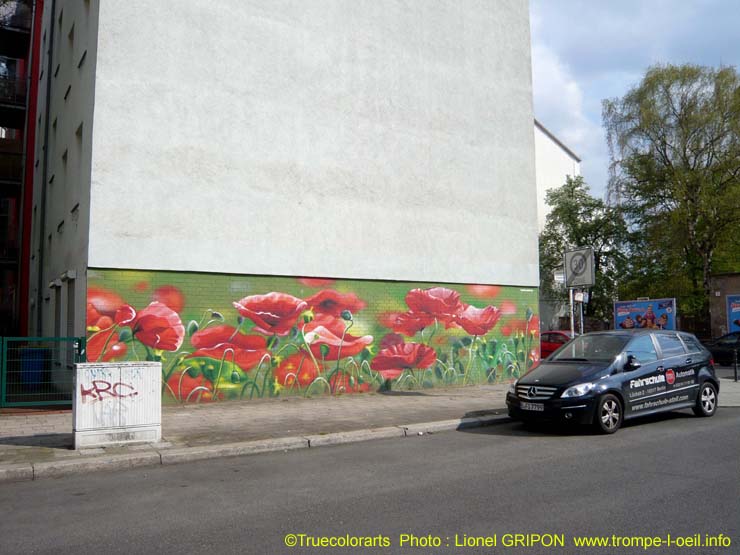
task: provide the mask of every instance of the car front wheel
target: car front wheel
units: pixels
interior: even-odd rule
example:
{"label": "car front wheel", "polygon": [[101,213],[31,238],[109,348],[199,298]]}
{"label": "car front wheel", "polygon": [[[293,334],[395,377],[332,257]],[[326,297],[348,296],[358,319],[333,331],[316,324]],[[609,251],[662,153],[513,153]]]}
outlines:
{"label": "car front wheel", "polygon": [[710,417],[716,412],[717,406],[717,394],[715,386],[710,382],[704,382],[700,389],[696,404],[693,410],[697,416]]}
{"label": "car front wheel", "polygon": [[594,424],[596,428],[600,433],[609,434],[615,433],[621,426],[623,419],[623,413],[621,401],[615,395],[609,394],[605,394],[599,399],[595,416]]}

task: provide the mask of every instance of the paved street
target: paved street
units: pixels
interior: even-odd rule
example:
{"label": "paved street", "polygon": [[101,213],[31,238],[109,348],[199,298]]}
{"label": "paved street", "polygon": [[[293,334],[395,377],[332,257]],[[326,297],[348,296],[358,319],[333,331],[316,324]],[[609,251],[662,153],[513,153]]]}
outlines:
{"label": "paved street", "polygon": [[[0,490],[2,552],[107,553],[170,552],[299,553],[575,553],[569,535],[729,535],[734,543],[731,548],[582,549],[578,553],[641,553],[701,555],[737,553],[740,537],[737,512],[740,495],[740,409],[724,408],[712,419],[699,419],[687,411],[630,422],[613,437],[548,429],[529,431],[510,421],[479,429],[292,452],[269,454],[51,480],[3,484]],[[454,534],[483,535],[545,532],[566,534],[566,548],[455,548]],[[286,548],[283,543],[285,534],[389,536],[393,547],[372,549]],[[398,548],[401,533],[440,536],[443,546],[429,549]]]}

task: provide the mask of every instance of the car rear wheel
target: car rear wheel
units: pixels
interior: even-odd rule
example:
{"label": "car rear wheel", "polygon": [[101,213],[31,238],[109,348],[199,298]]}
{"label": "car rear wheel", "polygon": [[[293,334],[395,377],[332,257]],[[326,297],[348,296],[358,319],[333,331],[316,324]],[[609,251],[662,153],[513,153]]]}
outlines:
{"label": "car rear wheel", "polygon": [[606,394],[599,398],[594,421],[594,426],[598,432],[606,434],[611,434],[616,432],[621,426],[623,419],[623,414],[622,405],[619,399],[613,394]]}
{"label": "car rear wheel", "polygon": [[710,382],[704,382],[701,387],[697,399],[696,405],[693,410],[697,416],[708,417],[713,416],[717,408],[717,394],[715,386]]}

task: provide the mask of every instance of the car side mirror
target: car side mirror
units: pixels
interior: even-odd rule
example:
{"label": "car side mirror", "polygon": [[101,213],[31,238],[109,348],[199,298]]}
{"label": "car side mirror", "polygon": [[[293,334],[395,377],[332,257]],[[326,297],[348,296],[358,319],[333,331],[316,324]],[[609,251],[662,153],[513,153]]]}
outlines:
{"label": "car side mirror", "polygon": [[640,361],[633,355],[628,355],[627,360],[624,366],[624,371],[630,371],[635,370],[641,367]]}

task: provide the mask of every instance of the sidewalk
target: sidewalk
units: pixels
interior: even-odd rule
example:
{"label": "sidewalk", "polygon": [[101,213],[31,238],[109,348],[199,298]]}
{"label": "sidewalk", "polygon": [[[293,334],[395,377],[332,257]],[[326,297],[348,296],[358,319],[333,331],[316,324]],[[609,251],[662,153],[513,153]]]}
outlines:
{"label": "sidewalk", "polygon": [[[378,393],[312,398],[288,398],[257,401],[162,407],[162,443],[74,450],[71,411],[63,411],[17,415],[0,414],[0,481],[37,479],[90,471],[176,463],[208,458],[301,448],[393,437],[487,425],[506,419],[505,398],[508,384],[416,391]],[[720,386],[720,407],[740,407],[740,384],[724,377]]]}
{"label": "sidewalk", "polygon": [[34,479],[95,470],[183,462],[199,459],[340,443],[385,437],[405,437],[408,427],[414,433],[483,425],[489,418],[504,418],[506,413],[504,400],[508,384],[416,391],[356,394],[334,397],[294,398],[192,405],[162,406],[162,443],[154,445],[139,445],[73,450],[72,411],[62,411],[16,415],[0,415],[0,481]]}

